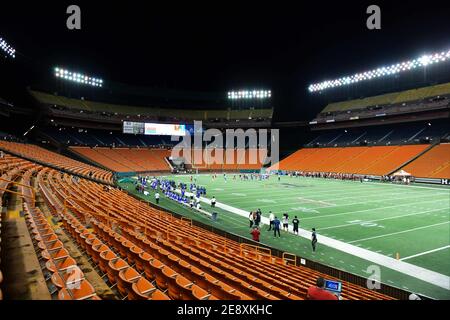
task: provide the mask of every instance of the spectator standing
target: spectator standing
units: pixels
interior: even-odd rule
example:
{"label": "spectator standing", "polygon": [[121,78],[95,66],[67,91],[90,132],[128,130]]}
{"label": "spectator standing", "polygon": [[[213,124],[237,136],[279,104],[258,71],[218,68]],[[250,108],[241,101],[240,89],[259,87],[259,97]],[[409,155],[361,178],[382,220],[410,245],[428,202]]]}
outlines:
{"label": "spectator standing", "polygon": [[293,225],[293,230],[294,234],[297,234],[298,235],[299,222],[300,222],[298,218],[297,217],[296,215],[292,221]]}
{"label": "spectator standing", "polygon": [[284,214],[283,219],[283,229],[284,231],[288,231],[289,218],[287,214]]}
{"label": "spectator standing", "polygon": [[269,211],[269,229],[266,231],[271,231],[273,226],[273,222],[275,218],[274,213],[273,215],[272,211]]}
{"label": "spectator standing", "polygon": [[249,217],[250,228],[252,228],[254,220],[254,217],[253,212],[250,212]]}
{"label": "spectator standing", "polygon": [[278,234],[278,236],[281,237],[280,231],[280,227],[281,221],[275,216],[274,220],[273,221],[273,225],[274,237],[276,237],[277,232]]}
{"label": "spectator standing", "polygon": [[258,226],[255,226],[250,233],[252,236],[253,241],[260,242],[260,231]]}
{"label": "spectator standing", "polygon": [[258,226],[260,225],[261,218],[261,214],[262,214],[260,209],[259,208],[256,212],[255,221],[255,225]]}
{"label": "spectator standing", "polygon": [[317,238],[317,236],[315,228],[312,228],[312,233],[311,240],[313,252],[317,251],[316,250]]}

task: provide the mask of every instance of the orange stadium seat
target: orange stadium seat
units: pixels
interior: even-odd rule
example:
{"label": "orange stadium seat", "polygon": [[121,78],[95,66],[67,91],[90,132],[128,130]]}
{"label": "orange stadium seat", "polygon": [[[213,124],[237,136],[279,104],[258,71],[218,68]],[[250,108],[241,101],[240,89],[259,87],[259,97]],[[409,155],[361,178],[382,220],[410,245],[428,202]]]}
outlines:
{"label": "orange stadium seat", "polygon": [[170,150],[164,149],[134,148],[100,148],[78,147],[69,147],[72,151],[104,167],[116,172],[166,172],[172,170],[165,158],[170,156]]}
{"label": "orange stadium seat", "polygon": [[[71,206],[64,210],[56,210],[65,230],[91,259],[111,285],[117,284],[117,289],[121,296],[130,299],[240,299],[244,300],[259,299],[304,299],[308,288],[321,273],[307,268],[290,266],[276,260],[240,255],[239,244],[196,226],[188,225],[164,212],[134,198],[123,191],[116,189],[105,192],[102,184],[83,178],[74,185],[69,174],[62,174],[52,169],[32,166],[37,175],[37,187],[44,187],[47,192],[41,194],[47,204],[57,208],[69,198]],[[49,228],[38,209],[27,208],[27,223],[35,239],[36,246],[40,252],[50,273],[57,274],[51,278],[54,285],[59,288],[58,299],[99,299],[90,283],[84,278],[79,288],[64,287],[66,277],[58,272],[76,264],[65,249],[63,244]],[[344,299],[391,299],[389,297],[350,283],[342,282],[345,289],[342,295]],[[341,163],[350,157],[354,158],[366,152],[351,150],[328,151],[336,161]],[[138,233],[136,227],[143,225],[147,226],[145,234]],[[315,158],[318,150],[308,151],[308,157]],[[169,237],[166,229],[168,224],[174,226]],[[324,161],[320,165],[327,168],[332,162]],[[86,221],[90,221],[90,230],[86,226]],[[301,158],[298,162],[308,163]],[[24,165],[29,165],[25,160]]]}
{"label": "orange stadium seat", "polygon": [[434,147],[422,156],[405,166],[404,170],[409,173],[416,177],[429,178],[450,178],[450,144],[441,144]]}
{"label": "orange stadium seat", "polygon": [[406,145],[402,146],[382,146],[360,147],[311,148],[307,148],[301,149],[284,159],[278,163],[279,170],[315,172],[325,172],[355,174],[380,175],[386,175],[397,169],[423,152],[430,146],[427,145]]}

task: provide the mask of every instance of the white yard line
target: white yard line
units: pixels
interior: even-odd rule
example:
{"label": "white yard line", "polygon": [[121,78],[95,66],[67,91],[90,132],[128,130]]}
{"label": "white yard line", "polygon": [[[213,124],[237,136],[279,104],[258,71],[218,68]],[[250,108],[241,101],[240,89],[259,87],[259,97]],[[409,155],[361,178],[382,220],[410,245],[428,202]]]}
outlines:
{"label": "white yard line", "polygon": [[[448,210],[448,208],[442,208],[438,209],[430,210],[426,211],[422,211],[414,213],[389,217],[371,220],[363,221],[366,222],[375,222],[393,219],[402,218],[410,216],[419,215],[433,212],[437,211]],[[322,227],[320,229],[321,231],[324,230],[339,228],[358,225],[359,224],[351,223],[347,223],[349,224],[336,225],[338,226]]]}
{"label": "white yard line", "polygon": [[[437,196],[435,194],[434,196],[428,195],[423,195],[421,196],[413,195],[406,197],[399,197],[400,194],[396,194],[388,193],[389,197],[383,197],[383,193],[370,196],[364,197],[365,201],[355,202],[348,202],[340,204],[329,205],[325,205],[318,207],[310,207],[307,209],[315,210],[319,209],[334,208],[349,206],[360,204],[364,204],[382,202],[396,201],[403,200],[423,198],[429,199]],[[295,198],[295,196],[288,196],[290,197],[276,198],[277,203],[281,200],[284,203],[277,204],[264,206],[260,206],[260,208],[271,208],[279,206],[285,206],[284,199],[291,200]],[[248,202],[248,199],[243,201],[237,201],[232,198],[226,197],[228,198],[222,198],[221,196],[221,200],[233,199],[233,203]],[[367,198],[375,196],[384,198],[382,199],[371,200],[367,200]],[[334,201],[338,200],[349,199],[354,199],[354,197],[346,197],[344,198],[333,198]],[[447,201],[448,199],[435,200],[438,201]],[[291,210],[290,212],[295,212],[295,210]],[[316,201],[311,199],[310,199],[312,201]],[[384,208],[383,206],[379,208]]]}
{"label": "white yard line", "polygon": [[[319,243],[346,253],[366,260],[416,278],[439,287],[450,290],[450,277],[424,268],[371,251],[360,247],[324,236],[319,235],[318,239]],[[248,218],[248,212],[216,201],[216,206],[222,209],[241,216]],[[299,236],[307,239],[311,239],[311,232],[307,230],[299,228]],[[269,223],[269,219],[265,217],[261,217],[261,223],[268,225]],[[211,199],[200,197],[201,201],[209,204]],[[292,232],[292,226],[289,226],[289,232]],[[187,191],[185,195],[190,195]]]}
{"label": "white yard line", "polygon": [[[319,197],[322,198],[327,195],[335,196],[338,195],[344,195],[346,196],[338,199],[354,198],[354,195],[362,194],[362,195],[366,194],[370,191],[359,188],[344,188],[342,187],[338,189],[330,189],[318,191],[313,188],[312,189],[303,188],[300,190],[296,190],[298,194],[306,197],[307,198]],[[259,190],[264,188],[260,188],[256,191],[252,189],[246,188],[240,188],[233,186],[233,191],[245,191],[247,194],[252,196],[265,195],[267,194],[268,190]],[[283,198],[278,196],[279,194],[283,195],[287,194],[285,189],[271,189],[270,192],[272,196],[278,198]],[[409,194],[409,195],[418,194],[419,192],[414,190],[406,192],[405,190],[396,194],[402,195]],[[389,191],[375,193],[374,196],[385,194],[393,195],[392,190],[387,190]],[[233,199],[228,195],[223,195],[222,199]],[[449,194],[445,193],[441,193],[437,194],[435,193],[432,195],[437,195],[448,196]],[[353,197],[347,197],[347,196],[350,192]]]}
{"label": "white yard line", "polygon": [[[312,199],[310,199],[302,197],[297,197],[297,199],[303,201],[311,203],[317,203],[322,204],[329,207],[335,207],[336,205],[336,204],[324,201]],[[336,200],[338,199],[333,199]]]}
{"label": "white yard line", "polygon": [[447,222],[443,222],[425,226],[409,229],[397,232],[380,235],[366,238],[350,241],[347,243],[353,243],[365,241],[379,238],[386,237],[394,235],[406,233],[415,231],[432,227],[441,225],[448,224],[450,223],[450,221],[445,221]]}
{"label": "white yard line", "polygon": [[[314,178],[309,178],[302,177],[298,178],[291,178],[287,179],[287,178],[281,180],[280,183],[299,182],[309,182],[314,181],[315,183],[319,182],[323,182],[323,184],[337,183],[342,184],[347,184],[351,186],[361,185],[361,183],[357,181],[342,180],[336,179]],[[437,191],[441,191],[446,194],[449,194],[449,190],[441,187],[435,187],[412,185],[406,185],[389,183],[371,182],[364,182],[363,184],[367,186],[382,187],[402,188],[421,189],[425,189]],[[279,182],[273,180],[269,180],[269,182],[274,183],[274,184]],[[208,174],[203,174],[203,176],[211,176]],[[252,180],[247,181],[251,182]]]}
{"label": "white yard line", "polygon": [[444,199],[440,200],[432,200],[416,202],[413,203],[411,202],[403,204],[399,204],[391,206],[380,207],[367,209],[352,211],[334,214],[324,214],[320,216],[310,217],[304,218],[301,220],[321,219],[335,216],[348,215],[350,214],[364,212],[376,210],[383,210],[391,208],[395,208],[414,205],[419,205],[423,203],[426,203],[431,202],[435,203],[438,201],[447,201],[448,203],[448,199]]}
{"label": "white yard line", "polygon": [[405,260],[413,258],[424,255],[431,253],[432,253],[450,248],[450,245],[448,245],[435,249],[423,252],[413,255],[402,258],[399,260]]}
{"label": "white yard line", "polygon": [[374,182],[370,182],[369,181],[370,185],[377,186],[387,186],[398,187],[409,188],[426,189],[444,191],[449,191],[444,188],[440,187],[428,187],[424,186],[408,185],[394,184],[384,183]]}

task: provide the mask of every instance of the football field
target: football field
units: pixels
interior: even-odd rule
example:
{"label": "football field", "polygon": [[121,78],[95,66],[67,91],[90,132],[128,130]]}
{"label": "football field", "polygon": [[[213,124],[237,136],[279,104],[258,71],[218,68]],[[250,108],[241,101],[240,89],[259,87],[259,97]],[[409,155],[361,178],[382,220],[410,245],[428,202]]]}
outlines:
{"label": "football field", "polygon": [[[213,196],[217,198],[219,218],[217,222],[207,221],[207,218],[167,199],[161,202],[162,206],[206,223],[213,223],[217,227],[249,238],[248,212],[260,208],[265,218],[272,212],[280,219],[283,213],[288,213],[291,221],[296,215],[300,220],[300,227],[303,231],[303,237],[284,232],[281,238],[274,238],[272,233],[266,231],[266,225],[262,229],[261,242],[266,244],[336,268],[368,277],[367,267],[374,264],[381,266],[381,282],[437,298],[449,298],[448,281],[450,274],[450,188],[426,185],[414,185],[408,186],[374,182],[361,182],[283,176],[279,182],[275,175],[268,180],[260,180],[241,181],[232,174],[228,174],[226,182],[221,174],[214,181],[210,175],[194,175],[197,184],[207,188],[207,194],[203,200],[203,209],[212,212],[208,200]],[[313,253],[310,246],[309,233],[314,226],[317,230],[319,243],[318,251]],[[175,175],[166,178],[190,184],[190,176]],[[131,190],[129,185],[124,184],[125,189]],[[153,199],[150,193],[148,200]]]}

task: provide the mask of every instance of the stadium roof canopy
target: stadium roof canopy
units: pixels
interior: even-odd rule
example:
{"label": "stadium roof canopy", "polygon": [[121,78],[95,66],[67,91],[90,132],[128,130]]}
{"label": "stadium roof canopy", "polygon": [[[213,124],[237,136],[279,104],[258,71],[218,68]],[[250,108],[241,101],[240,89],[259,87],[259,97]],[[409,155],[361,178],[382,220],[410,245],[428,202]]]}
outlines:
{"label": "stadium roof canopy", "polygon": [[431,97],[439,96],[450,95],[450,83],[445,83],[443,84],[398,92],[391,93],[360,99],[331,103],[326,106],[321,113],[326,113],[330,112],[354,110],[376,106],[388,105],[420,100]]}
{"label": "stadium roof canopy", "polygon": [[219,118],[217,119],[237,120],[242,119],[261,118],[272,119],[273,109],[219,110],[206,110],[184,109],[173,109],[153,107],[147,107],[113,104],[76,99],[31,90],[30,92],[35,99],[39,102],[46,105],[52,105],[62,107],[73,110],[78,110],[100,113],[116,114],[120,115],[164,117],[171,118],[181,118],[189,120],[205,120]]}

